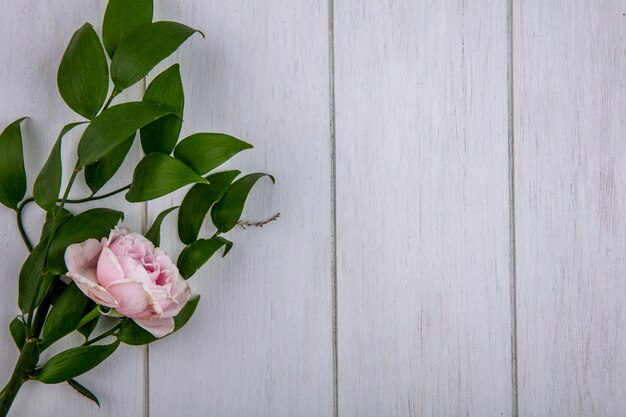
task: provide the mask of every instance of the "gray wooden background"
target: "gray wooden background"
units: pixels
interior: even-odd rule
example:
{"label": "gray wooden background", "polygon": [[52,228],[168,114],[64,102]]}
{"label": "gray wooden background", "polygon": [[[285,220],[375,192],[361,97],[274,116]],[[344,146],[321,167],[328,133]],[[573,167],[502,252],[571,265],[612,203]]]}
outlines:
{"label": "gray wooden background", "polygon": [[[282,212],[280,220],[264,228],[232,231],[235,248],[225,259],[213,259],[190,283],[203,298],[194,320],[176,336],[144,348],[122,347],[107,363],[79,379],[102,399],[100,410],[66,386],[27,385],[18,398],[12,415],[157,417],[454,416],[616,416],[626,416],[626,59],[626,1],[611,0],[476,0],[156,0],[156,19],[181,21],[205,32],[206,40],[196,35],[159,69],[179,60],[186,92],[185,134],[198,131],[227,132],[255,144],[255,150],[238,157],[234,163],[248,172],[265,171],[275,174],[278,184],[259,183],[244,217],[255,221]],[[85,20],[100,28],[106,0],[0,0],[0,125],[28,114],[24,135],[31,184],[62,125],[79,119],[65,107],[56,90],[56,68],[70,36]],[[17,354],[6,328],[16,312],[17,272],[26,255],[9,209],[0,211],[0,379],[7,378]],[[180,201],[181,194],[132,207],[120,197],[108,202],[127,212],[126,225],[140,231],[164,208]],[[137,146],[110,189],[127,184],[141,153]],[[165,248],[176,257],[174,215],[165,225]],[[43,214],[34,207],[27,212],[29,232],[36,236]],[[73,165],[78,132],[64,143],[68,166]],[[128,100],[141,98],[141,85],[125,95]],[[84,186],[75,190],[76,197],[88,194]]]}

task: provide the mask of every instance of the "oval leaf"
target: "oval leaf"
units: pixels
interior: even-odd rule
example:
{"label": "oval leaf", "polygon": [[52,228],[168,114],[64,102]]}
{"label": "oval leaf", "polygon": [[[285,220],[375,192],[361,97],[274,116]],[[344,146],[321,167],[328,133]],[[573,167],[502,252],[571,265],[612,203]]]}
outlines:
{"label": "oval leaf", "polygon": [[76,377],[94,368],[112,354],[119,345],[119,340],[109,345],[99,345],[83,346],[67,350],[51,358],[43,367],[34,379],[43,383],[52,384],[63,382]]}
{"label": "oval leaf", "polygon": [[79,114],[89,119],[94,118],[105,101],[108,91],[109,81],[107,61],[100,41],[95,31],[91,25],[87,23],[75,32],[62,58],[57,75],[57,83],[59,91],[63,99],[70,108]]}
{"label": "oval leaf", "polygon": [[87,304],[81,316],[80,322],[78,323],[77,328],[78,332],[84,335],[86,342],[97,325],[100,318],[100,311],[96,303],[90,300],[88,300]]}
{"label": "oval leaf", "polygon": [[215,237],[211,239],[201,239],[184,248],[177,261],[177,266],[181,275],[186,279],[189,279],[201,267],[208,261],[215,252],[223,246],[225,247],[223,256],[225,256],[232,247],[232,242],[220,237]]}
{"label": "oval leaf", "polygon": [[15,209],[23,198],[26,191],[26,177],[24,164],[22,138],[20,124],[25,118],[21,118],[10,124],[6,128],[0,135],[0,202],[6,206]]}
{"label": "oval leaf", "polygon": [[18,290],[18,305],[21,311],[25,314],[31,311],[37,306],[39,297],[38,298],[39,291],[46,281],[44,272],[46,256],[47,240],[42,240],[32,251],[24,263],[19,273]]}
{"label": "oval leaf", "polygon": [[113,176],[118,170],[124,161],[130,150],[134,141],[135,133],[133,134],[107,154],[94,163],[85,167],[85,180],[93,195],[102,188]]}
{"label": "oval leaf", "polygon": [[209,184],[195,184],[186,195],[182,202],[178,218],[178,232],[181,241],[186,244],[191,244],[198,238],[199,232],[203,222],[211,206],[222,197],[236,176],[241,172],[237,170],[233,170],[213,174],[207,177]]}
{"label": "oval leaf", "polygon": [[21,350],[25,342],[26,338],[26,331],[24,323],[20,319],[19,317],[15,317],[11,322],[9,328],[10,326],[10,332],[13,339],[18,349]]}
{"label": "oval leaf", "polygon": [[178,208],[178,205],[167,209],[161,212],[157,217],[152,225],[148,231],[145,235],[146,238],[152,242],[155,246],[160,247],[160,231],[162,223],[166,216],[172,211]]}
{"label": "oval leaf", "polygon": [[67,124],[62,130],[54,145],[52,150],[47,160],[39,174],[33,186],[33,196],[38,205],[46,211],[50,211],[55,209],[61,186],[62,174],[61,145],[62,139],[69,131],[84,122]]}
{"label": "oval leaf", "polygon": [[174,22],[163,21],[144,25],[138,28],[121,42],[117,48],[111,62],[111,77],[117,91],[121,91],[137,82],[160,62],[180,47],[185,40],[198,31],[182,24]]}
{"label": "oval leaf", "polygon": [[198,175],[190,168],[180,161],[170,156],[159,153],[152,153],[144,157],[137,166],[134,172],[132,183],[129,192],[125,195],[128,202],[136,202],[145,201],[160,197],[176,190],[186,185],[194,183],[207,183],[207,180]]}
{"label": "oval leaf", "polygon": [[44,324],[42,337],[43,341],[39,350],[43,350],[61,338],[75,330],[81,320],[81,316],[87,304],[88,299],[74,283],[70,283],[64,290],[58,299],[57,299],[48,315]]}
{"label": "oval leaf", "polygon": [[148,103],[168,105],[177,115],[169,115],[149,124],[142,128],[140,132],[142,148],[145,154],[156,152],[170,154],[173,150],[177,142],[182,125],[182,119],[184,104],[184,98],[183,87],[180,73],[179,64],[176,64],[164,71],[151,82],[144,95],[143,101]]}
{"label": "oval leaf", "polygon": [[[41,236],[40,240],[42,241],[48,238],[52,232],[52,227],[55,226],[57,230],[68,220],[74,215],[64,208],[62,210],[50,211],[46,213],[46,220],[42,228]],[[56,225],[53,223],[56,216]]]}
{"label": "oval leaf", "polygon": [[190,136],[182,140],[176,147],[174,152],[174,156],[182,161],[197,172],[198,174],[202,175],[214,169],[225,162],[238,153],[246,149],[252,148],[252,145],[228,135],[217,133],[199,133]]}
{"label": "oval leaf", "polygon": [[159,339],[146,330],[139,326],[131,319],[126,319],[122,322],[122,326],[117,334],[118,339],[122,342],[129,345],[135,346],[139,346],[151,343]]}
{"label": "oval leaf", "polygon": [[80,243],[90,238],[100,239],[109,235],[110,230],[114,228],[124,216],[122,212],[103,208],[95,208],[81,213],[76,216],[71,218],[59,229],[50,246],[48,254],[48,270],[54,274],[63,274],[66,270],[64,258],[65,251],[69,245],[76,243]]}
{"label": "oval leaf", "polygon": [[[125,319],[117,335],[120,341],[126,344],[136,346],[148,344],[158,340],[157,338],[147,331],[139,326],[133,321],[130,319]],[[181,329],[190,319],[196,309],[200,299],[199,295],[192,296],[174,319],[175,325],[173,333]]]}
{"label": "oval leaf", "polygon": [[118,45],[134,31],[140,26],[151,23],[153,16],[153,0],[109,0],[107,6],[104,17],[102,30],[103,36],[103,42],[108,55],[112,58]]}
{"label": "oval leaf", "polygon": [[83,134],[78,146],[79,166],[83,167],[94,163],[117,147],[139,129],[147,124],[173,112],[169,107],[140,102],[129,102],[110,107],[92,121]]}
{"label": "oval leaf", "polygon": [[244,205],[250,191],[256,182],[262,177],[267,176],[275,183],[274,179],[271,175],[260,173],[254,173],[241,178],[232,184],[221,199],[214,205],[211,211],[211,216],[213,223],[222,234],[232,229],[238,222],[243,211]]}

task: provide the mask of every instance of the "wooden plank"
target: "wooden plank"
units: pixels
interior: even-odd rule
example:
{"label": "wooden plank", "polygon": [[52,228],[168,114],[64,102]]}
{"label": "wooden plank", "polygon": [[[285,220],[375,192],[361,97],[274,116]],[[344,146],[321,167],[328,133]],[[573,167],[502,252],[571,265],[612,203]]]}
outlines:
{"label": "wooden plank", "polygon": [[339,416],[491,416],[512,415],[509,247],[507,25],[507,2],[490,1],[398,2],[343,1],[335,2],[335,47],[337,203]]}
{"label": "wooden plank", "polygon": [[626,353],[623,348],[626,343],[624,296],[626,292],[626,224],[624,200],[626,196],[626,118],[624,29],[626,1],[612,1],[590,3],[582,0],[549,2],[531,0],[514,3],[514,45],[516,230],[518,278],[520,416],[622,416],[626,405]]}
{"label": "wooden plank", "polygon": [[[185,416],[331,416],[333,384],[332,355],[330,174],[327,19],[326,2],[308,0],[299,2],[230,0],[206,2],[157,3],[158,18],[178,20],[204,31],[206,38],[194,37],[178,54],[186,95],[185,123],[182,136],[201,131],[225,132],[253,143],[256,148],[237,157],[232,165],[246,172],[266,171],[276,175],[277,185],[261,182],[250,196],[245,218],[262,219],[281,211],[280,220],[261,229],[236,230],[226,235],[236,243],[226,259],[214,258],[189,282],[193,290],[203,296],[196,315],[182,332],[150,347],[150,415],[154,417],[179,415],[183,409]],[[175,257],[181,249],[176,242],[175,214],[163,225],[164,246]],[[162,209],[180,203],[183,193],[149,203],[150,222]],[[206,237],[212,234],[208,223],[201,233]]]}
{"label": "wooden plank", "polygon": [[[26,162],[30,188],[38,171],[44,163],[60,129],[64,124],[83,119],[66,108],[56,89],[56,71],[63,52],[73,32],[86,21],[90,21],[99,32],[105,2],[80,2],[65,0],[55,2],[52,8],[49,3],[32,0],[17,3],[3,0],[0,4],[0,63],[0,125],[4,126],[18,117],[26,115],[32,117],[24,125]],[[16,400],[12,416],[57,415],[72,417],[99,416],[140,416],[143,412],[143,353],[141,348],[132,348],[121,346],[110,360],[77,380],[91,389],[101,399],[101,409],[78,394],[66,384],[48,385],[33,383],[26,384]],[[17,357],[17,352],[8,332],[8,323],[17,313],[17,275],[27,252],[18,235],[13,212],[3,208],[0,212],[0,241],[2,288],[0,295],[0,380],[3,385],[8,378]],[[120,197],[106,200],[106,204],[126,212],[126,225],[136,229],[140,227],[140,206],[131,206]],[[64,140],[65,182],[76,159],[76,146],[80,133],[78,128]],[[34,239],[38,238],[44,213],[33,205],[26,210],[27,229]],[[129,182],[132,171],[128,164],[120,171],[120,178],[105,187],[113,189]],[[61,342],[49,350],[55,353],[67,347],[78,345],[80,338]],[[90,194],[80,179],[71,194],[79,198]],[[140,149],[135,149],[127,162],[137,161]],[[138,97],[138,91],[128,93],[126,97]],[[81,211],[91,205],[72,207]],[[43,358],[49,358],[52,353],[46,352]]]}

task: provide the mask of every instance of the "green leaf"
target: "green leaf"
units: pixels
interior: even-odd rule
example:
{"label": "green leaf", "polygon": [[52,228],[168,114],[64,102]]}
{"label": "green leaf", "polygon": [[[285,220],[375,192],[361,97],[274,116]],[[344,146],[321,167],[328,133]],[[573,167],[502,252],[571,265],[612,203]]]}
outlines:
{"label": "green leaf", "polygon": [[25,326],[20,317],[15,317],[11,322],[9,326],[11,335],[18,349],[21,350],[25,342],[26,338],[26,330]]}
{"label": "green leaf", "polygon": [[42,240],[33,250],[29,255],[22,267],[19,274],[18,289],[18,305],[22,313],[26,314],[31,311],[37,306],[40,299],[39,295],[42,289],[48,281],[44,273],[46,257],[47,240]]}
{"label": "green leaf", "polygon": [[182,24],[174,22],[163,21],[144,25],[138,28],[121,42],[116,50],[111,63],[111,77],[117,91],[121,91],[137,82],[142,78],[160,62],[180,47],[185,40],[198,31]]}
{"label": "green leaf", "polygon": [[166,216],[172,211],[178,208],[178,205],[167,209],[163,211],[158,215],[153,224],[145,235],[145,237],[153,243],[156,247],[160,246],[160,231],[162,223]]}
{"label": "green leaf", "polygon": [[33,191],[34,198],[38,205],[48,212],[55,209],[61,186],[62,174],[61,147],[62,139],[70,130],[84,122],[68,124],[64,126],[52,149],[51,153],[39,174],[34,184]]}
{"label": "green leaf", "polygon": [[274,184],[274,178],[270,175],[262,173],[255,173],[247,175],[236,181],[231,185],[224,195],[213,207],[211,211],[211,216],[213,223],[221,233],[231,230],[238,222],[243,211],[244,205],[250,191],[256,182],[262,177],[267,176],[271,179]]}
{"label": "green leaf", "polygon": [[24,197],[26,190],[26,175],[24,165],[22,138],[20,124],[25,118],[20,118],[6,127],[4,131],[0,134],[0,203],[10,208],[16,209],[19,203]]}
{"label": "green leaf", "polygon": [[40,241],[46,240],[50,235],[54,222],[55,216],[57,217],[57,221],[56,226],[57,230],[67,221],[74,215],[64,208],[60,211],[58,210],[46,212],[46,220],[42,228],[41,236]]}
{"label": "green leaf", "polygon": [[216,173],[207,177],[209,184],[195,184],[186,195],[181,204],[178,219],[178,232],[181,241],[186,244],[192,244],[198,237],[201,226],[211,206],[222,197],[236,176],[241,172],[237,170]]}
{"label": "green leaf", "polygon": [[82,27],[75,32],[62,58],[57,75],[57,83],[60,94],[68,106],[77,113],[89,119],[94,118],[106,99],[109,85],[108,67],[105,55],[99,39],[94,29],[89,23],[85,23]]}
{"label": "green leaf", "polygon": [[170,154],[173,150],[177,142],[182,125],[182,119],[184,104],[184,98],[183,87],[180,73],[179,64],[175,64],[156,77],[149,85],[142,100],[149,103],[167,105],[177,114],[175,115],[169,115],[162,118],[143,127],[140,132],[142,147],[145,154],[156,152]]}
{"label": "green leaf", "polygon": [[102,188],[113,176],[118,170],[124,161],[132,146],[135,136],[135,132],[132,135],[99,160],[92,164],[85,167],[85,180],[92,193],[94,194]]}
{"label": "green leaf", "polygon": [[194,313],[200,300],[200,295],[193,295],[181,310],[178,315],[174,317],[175,324],[175,328],[174,332],[179,330],[186,325]]}
{"label": "green leaf", "polygon": [[173,112],[169,107],[140,102],[131,102],[113,106],[104,111],[90,123],[83,134],[78,146],[79,166],[83,167],[94,163],[113,150],[139,129],[147,124]]}
{"label": "green leaf", "polygon": [[198,175],[190,168],[180,161],[170,156],[159,153],[152,153],[147,155],[140,161],[135,170],[130,190],[126,195],[127,202],[137,202],[150,200],[170,193],[186,185],[194,183],[207,183],[207,180]]}
{"label": "green leaf", "polygon": [[[129,345],[138,346],[148,344],[157,340],[159,340],[146,330],[139,326],[132,319],[125,319],[117,335],[119,340],[124,343]],[[181,310],[178,315],[174,317],[175,326],[172,334],[179,330],[190,320],[196,309],[200,299],[199,294],[191,297]]]}
{"label": "green leaf", "polygon": [[199,133],[190,136],[182,140],[176,147],[174,152],[174,156],[184,162],[199,174],[202,175],[214,169],[225,162],[238,153],[244,150],[252,148],[252,145],[228,135],[216,133]]}
{"label": "green leaf", "polygon": [[108,345],[97,345],[83,346],[67,350],[51,358],[34,378],[35,380],[49,384],[53,384],[63,382],[76,377],[94,368],[112,354],[119,345],[120,341],[116,341]]}
{"label": "green leaf", "polygon": [[81,319],[81,315],[86,307],[88,299],[74,283],[70,283],[65,289],[58,299],[57,299],[48,315],[44,324],[42,336],[43,342],[40,348],[42,350],[76,329]]}
{"label": "green leaf", "polygon": [[98,399],[92,392],[82,385],[75,380],[74,379],[70,379],[66,381],[68,382],[68,384],[79,393],[88,399],[94,402],[100,407],[100,403]]}
{"label": "green leaf", "polygon": [[78,332],[82,334],[85,338],[87,340],[97,325],[100,318],[100,311],[97,304],[89,299],[85,308],[81,316],[80,322],[78,323],[77,328]]}
{"label": "green leaf", "polygon": [[184,248],[178,257],[177,266],[181,274],[185,279],[189,279],[201,267],[208,261],[215,252],[223,246],[225,247],[223,255],[224,257],[232,247],[233,243],[221,237],[215,237],[210,239],[202,239],[198,240]]}
{"label": "green leaf", "polygon": [[149,332],[135,323],[132,319],[128,318],[123,321],[120,329],[117,335],[118,339],[122,342],[128,345],[137,346],[148,344],[158,340],[158,339]]}
{"label": "green leaf", "polygon": [[48,254],[48,270],[55,274],[61,274],[65,272],[66,268],[64,258],[65,251],[69,245],[76,243],[80,243],[90,238],[100,239],[109,235],[110,230],[114,228],[123,218],[124,214],[118,211],[102,208],[95,208],[81,213],[70,219],[59,229],[50,246]]}
{"label": "green leaf", "polygon": [[152,22],[153,14],[153,0],[109,0],[104,17],[102,30],[103,36],[103,42],[108,55],[112,58],[118,45],[134,31],[141,26]]}

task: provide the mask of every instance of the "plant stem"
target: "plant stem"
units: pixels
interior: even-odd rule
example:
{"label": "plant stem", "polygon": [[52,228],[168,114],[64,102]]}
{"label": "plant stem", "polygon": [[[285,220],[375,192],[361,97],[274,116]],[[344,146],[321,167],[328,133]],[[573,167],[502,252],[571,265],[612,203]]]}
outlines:
{"label": "plant stem", "polygon": [[93,195],[85,198],[77,199],[67,199],[65,204],[75,204],[98,200],[107,198],[131,188],[131,183],[125,186],[105,194],[97,196]]}
{"label": "plant stem", "polygon": [[111,94],[109,98],[104,106],[101,111],[100,114],[106,110],[108,108],[112,101],[119,93],[116,89],[114,89]]}
{"label": "plant stem", "polygon": [[95,338],[88,341],[83,344],[83,346],[88,346],[97,342],[107,337],[112,335],[121,327],[122,323],[121,322],[106,332],[100,335]]}
{"label": "plant stem", "polygon": [[38,351],[36,339],[31,338],[27,339],[21,351],[13,373],[10,379],[0,394],[0,417],[6,417],[14,400],[23,384],[30,379],[30,376],[34,371],[38,361]]}
{"label": "plant stem", "polygon": [[[47,254],[49,250],[53,237],[55,236],[58,225],[57,220],[68,198],[71,189],[77,176],[81,169],[77,163],[72,173],[67,185],[59,206],[56,209],[56,211],[52,225],[51,232],[47,240],[45,253]],[[30,337],[34,336],[33,328],[32,326],[34,313],[34,309],[29,311],[26,329],[27,335]],[[42,280],[36,288],[35,294],[39,293]],[[45,316],[41,321],[41,322],[45,321]],[[47,314],[48,305],[45,309]]]}
{"label": "plant stem", "polygon": [[32,252],[33,246],[24,228],[22,219],[22,215],[24,208],[31,202],[35,199],[31,197],[20,203],[16,210],[16,219],[18,228],[21,236],[25,244],[29,251]]}

